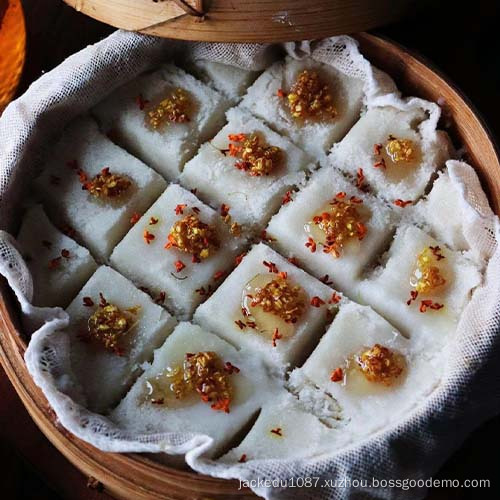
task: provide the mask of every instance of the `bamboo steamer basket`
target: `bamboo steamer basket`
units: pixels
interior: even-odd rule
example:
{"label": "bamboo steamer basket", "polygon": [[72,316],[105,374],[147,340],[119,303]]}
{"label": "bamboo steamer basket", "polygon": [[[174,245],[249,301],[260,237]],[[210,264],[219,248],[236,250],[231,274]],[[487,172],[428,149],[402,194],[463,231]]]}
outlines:
{"label": "bamboo steamer basket", "polygon": [[416,0],[231,0],[63,0],[68,4],[83,13],[98,20],[119,28],[170,38],[186,40],[229,42],[273,42],[323,38],[329,36],[364,31],[399,19],[411,8],[415,8]]}
{"label": "bamboo steamer basket", "polygon": [[[34,383],[27,371],[23,357],[26,347],[26,339],[21,332],[18,305],[3,279],[0,283],[0,359],[7,374],[28,411],[41,430],[66,458],[85,474],[100,481],[108,493],[117,498],[138,500],[153,499],[183,500],[190,499],[245,499],[256,498],[249,489],[238,490],[238,482],[213,478],[159,464],[138,454],[119,454],[102,452],[72,435],[58,424],[54,414],[40,390]],[[446,120],[451,123],[450,134],[456,143],[465,146],[468,160],[478,173],[495,212],[500,215],[500,162],[497,148],[489,131],[467,99],[448,81],[427,63],[393,42],[370,34],[361,33],[355,36],[359,40],[362,53],[374,64],[391,75],[405,94],[418,96],[441,103]]]}

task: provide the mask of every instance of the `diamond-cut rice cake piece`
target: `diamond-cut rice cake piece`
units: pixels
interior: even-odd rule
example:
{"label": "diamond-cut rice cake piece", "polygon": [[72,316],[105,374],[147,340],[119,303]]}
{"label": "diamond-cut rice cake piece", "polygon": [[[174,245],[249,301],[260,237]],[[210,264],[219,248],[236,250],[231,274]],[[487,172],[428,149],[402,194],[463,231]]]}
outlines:
{"label": "diamond-cut rice cake piece", "polygon": [[472,225],[478,220],[479,214],[466,200],[461,184],[451,178],[450,171],[463,177],[473,179],[479,187],[479,181],[473,168],[466,163],[450,160],[447,164],[447,168],[439,174],[438,178],[434,182],[432,188],[428,195],[415,206],[414,213],[417,222],[425,226],[433,236],[438,237],[441,241],[454,250],[466,251],[472,249],[466,239],[464,231],[464,224]]}
{"label": "diamond-cut rice cake piece", "polygon": [[353,437],[365,436],[395,421],[421,402],[437,385],[441,376],[443,361],[439,356],[430,356],[418,351],[410,340],[406,339],[389,323],[369,307],[347,302],[342,305],[334,320],[314,351],[301,368],[295,370],[290,377],[290,383],[298,388],[302,385],[314,384],[332,396],[342,408],[342,414],[346,425],[343,432]]}
{"label": "diamond-cut rice cake piece", "polygon": [[[205,434],[213,438],[213,445],[207,453],[211,456],[220,455],[231,445],[232,441],[258,411],[273,390],[271,381],[261,361],[235,349],[225,341],[198,326],[188,323],[180,323],[169,338],[154,354],[154,359],[111,415],[111,419],[131,432],[144,433],[179,432]],[[193,383],[189,385],[180,380],[184,374]],[[192,371],[199,367],[199,377],[193,376]],[[206,370],[201,370],[202,362],[206,362]]]}
{"label": "diamond-cut rice cake piece", "polygon": [[334,146],[329,157],[330,163],[355,178],[362,167],[366,187],[371,189],[392,204],[404,202],[416,202],[424,193],[433,173],[449,159],[450,151],[450,142],[447,134],[439,130],[434,139],[430,139],[428,131],[425,135],[421,133],[422,123],[428,120],[425,111],[419,108],[404,111],[391,107],[376,107],[368,110],[352,128],[342,141]]}
{"label": "diamond-cut rice cake piece", "polygon": [[176,321],[165,309],[153,303],[149,296],[135,287],[131,282],[109,267],[101,266],[94,274],[66,310],[70,319],[70,323],[66,330],[70,343],[71,371],[82,388],[86,401],[86,407],[92,411],[103,413],[115,406],[126,393],[135,379],[142,371],[141,364],[151,360],[154,350],[161,345],[174,328]]}
{"label": "diamond-cut rice cake piece", "polygon": [[306,356],[322,333],[330,318],[329,311],[341,298],[330,288],[292,264],[266,245],[261,243],[253,247],[237,267],[210,298],[196,310],[194,317],[195,322],[208,328],[239,348],[248,348],[261,353],[271,364],[280,368],[286,363],[297,364]]}
{"label": "diamond-cut rice cake piece", "polygon": [[75,296],[97,267],[97,264],[87,249],[81,246],[58,230],[50,221],[40,205],[34,205],[28,209],[23,218],[20,230],[17,238],[22,254],[26,261],[32,275],[34,288],[33,304],[42,307],[51,307],[55,306],[66,307]]}
{"label": "diamond-cut rice cake piece", "polygon": [[312,458],[326,452],[332,452],[340,447],[345,440],[345,435],[338,429],[333,429],[324,424],[315,416],[304,409],[294,396],[285,393],[270,401],[264,406],[255,423],[249,432],[240,444],[221,457],[220,461],[226,463],[242,463],[265,459],[285,459],[290,460],[304,458]]}
{"label": "diamond-cut rice cake piece", "polygon": [[435,347],[444,342],[448,335],[455,331],[460,315],[470,299],[472,292],[482,282],[482,276],[476,264],[459,252],[453,251],[418,228],[410,225],[404,225],[398,228],[393,242],[382,264],[374,273],[361,283],[359,288],[361,301],[370,305],[397,327],[404,335],[432,342]]}
{"label": "diamond-cut rice cake piece", "polygon": [[[295,60],[288,57],[283,61],[277,62],[263,72],[249,89],[241,104],[269,124],[272,128],[287,136],[300,147],[321,159],[336,141],[340,140],[359,117],[363,99],[363,84],[361,80],[346,75],[331,66],[309,59]],[[315,114],[302,115],[312,106],[317,105],[307,100],[299,111],[294,111],[300,116],[293,116],[289,103],[296,91],[295,84],[304,71],[308,72],[309,77],[314,74],[319,75],[319,82],[314,82],[321,88],[326,85],[327,89],[324,95],[331,97],[328,103],[322,101],[319,107],[321,111]]]}
{"label": "diamond-cut rice cake piece", "polygon": [[[271,220],[266,231],[268,237],[275,239],[271,244],[284,255],[297,258],[300,265],[317,277],[333,281],[333,285],[344,293],[353,294],[363,271],[378,255],[390,240],[394,230],[393,212],[373,196],[361,192],[332,167],[324,167],[314,173],[306,186],[292,196],[293,201],[283,206]],[[327,233],[331,238],[332,244],[327,244]]]}
{"label": "diamond-cut rice cake piece", "polygon": [[[146,212],[115,249],[110,259],[113,266],[140,286],[147,288],[159,302],[164,302],[180,319],[188,319],[197,305],[208,296],[235,264],[235,257],[241,252],[246,242],[242,236],[232,236],[229,224],[224,223],[219,214],[204,204],[190,192],[173,183]],[[172,235],[179,235],[180,244]],[[201,236],[193,237],[197,230]]]}
{"label": "diamond-cut rice cake piece", "polygon": [[122,145],[168,179],[176,179],[182,170],[184,163],[194,155],[199,145],[215,135],[224,122],[224,112],[230,104],[222,95],[170,63],[153,73],[141,76],[121,87],[93,109],[103,129]]}
{"label": "diamond-cut rice cake piece", "polygon": [[[190,188],[196,188],[196,194],[216,208],[226,203],[230,208],[230,215],[241,224],[253,228],[263,228],[273,213],[277,211],[288,191],[305,181],[305,172],[313,167],[310,157],[287,139],[272,131],[259,120],[239,109],[233,108],[227,112],[228,123],[211,142],[202,146],[196,156],[186,164],[179,182]],[[254,163],[255,167],[243,160],[240,152],[231,153],[230,147],[245,148],[245,140],[250,141],[254,133],[258,141],[254,148],[257,153],[257,147],[280,148],[271,153],[270,166],[261,167],[262,163]],[[234,141],[229,140],[230,136],[242,135],[246,136]]]}
{"label": "diamond-cut rice cake piece", "polygon": [[68,234],[87,247],[97,259],[105,261],[114,247],[126,233],[130,227],[130,219],[135,212],[143,212],[158,196],[166,188],[166,183],[157,173],[116,145],[99,132],[97,125],[93,120],[87,117],[82,117],[73,122],[64,132],[61,140],[56,146],[43,172],[35,181],[37,190],[51,219]]}
{"label": "diamond-cut rice cake piece", "polygon": [[241,97],[261,72],[248,70],[227,64],[200,59],[190,62],[187,66],[187,70],[200,80],[211,87],[218,91],[233,103],[239,101]]}

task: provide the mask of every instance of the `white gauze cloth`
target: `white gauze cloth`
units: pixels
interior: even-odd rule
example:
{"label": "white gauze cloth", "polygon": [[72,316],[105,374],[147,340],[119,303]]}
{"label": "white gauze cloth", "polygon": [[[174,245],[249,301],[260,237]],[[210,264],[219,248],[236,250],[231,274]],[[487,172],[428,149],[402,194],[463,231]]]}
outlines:
{"label": "white gauze cloth", "polygon": [[[8,231],[14,232],[19,222],[20,204],[29,181],[65,125],[76,116],[88,110],[114,89],[141,73],[175,56],[212,60],[254,70],[264,69],[275,57],[277,50],[284,49],[294,57],[311,56],[365,82],[365,104],[369,106],[390,104],[403,109],[423,105],[430,117],[422,134],[432,135],[440,113],[439,106],[416,99],[401,99],[389,77],[372,67],[359,53],[356,42],[348,37],[334,37],[315,44],[303,43],[278,46],[251,44],[219,44],[178,42],[118,31],[106,39],[77,53],[34,83],[24,95],[9,105],[0,121],[0,270],[17,296],[30,332],[38,328],[32,336],[25,357],[28,369],[52,406],[60,423],[75,435],[102,450],[117,452],[166,452],[174,454],[186,453],[186,461],[195,471],[223,478],[274,480],[311,477],[330,480],[409,479],[428,478],[461,443],[469,432],[500,409],[500,352],[498,334],[500,319],[500,252],[497,246],[499,231],[497,220],[491,211],[475,175],[466,169],[451,168],[451,176],[473,209],[473,216],[464,222],[464,233],[472,248],[489,258],[484,284],[475,293],[460,322],[458,329],[443,360],[445,367],[442,382],[422,406],[416,408],[402,420],[355,445],[307,460],[262,460],[228,466],[204,458],[204,452],[211,444],[211,437],[184,433],[136,435],[117,427],[105,417],[93,414],[79,404],[79,390],[72,377],[67,337],[59,331],[69,323],[66,313],[61,308],[43,309],[30,305],[33,287],[30,274]],[[261,484],[251,488],[259,495],[274,499],[299,498],[309,499],[360,498],[369,488],[305,488],[267,487]],[[378,498],[421,498],[426,489],[404,490],[393,488],[369,491]]]}

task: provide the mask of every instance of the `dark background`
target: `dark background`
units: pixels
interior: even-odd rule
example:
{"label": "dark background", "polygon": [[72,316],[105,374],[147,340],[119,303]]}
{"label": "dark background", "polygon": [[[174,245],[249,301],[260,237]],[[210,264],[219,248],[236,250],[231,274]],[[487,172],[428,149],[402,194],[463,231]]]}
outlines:
{"label": "dark background", "polygon": [[[467,2],[417,2],[419,6],[400,22],[375,30],[374,33],[388,37],[423,56],[450,78],[474,104],[497,138],[500,134],[500,36],[500,0]],[[1,497],[7,499],[82,499],[107,498],[106,493],[99,493],[86,487],[87,479],[75,469],[57,452],[37,429],[11,387],[4,373],[0,370],[0,463],[3,463]],[[77,13],[58,0],[23,0],[28,35],[27,58],[19,92],[24,92],[30,83],[62,61],[67,56],[111,33],[113,29]],[[435,477],[445,479],[490,479],[492,488],[479,490],[451,489],[436,489],[430,492],[430,499],[500,498],[500,416],[485,423],[468,438],[447,462]]]}

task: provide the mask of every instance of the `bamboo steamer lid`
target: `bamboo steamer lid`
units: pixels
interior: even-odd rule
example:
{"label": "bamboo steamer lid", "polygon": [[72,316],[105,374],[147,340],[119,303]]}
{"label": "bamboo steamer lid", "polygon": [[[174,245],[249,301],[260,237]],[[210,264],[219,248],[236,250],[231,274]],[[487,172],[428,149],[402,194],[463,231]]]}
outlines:
{"label": "bamboo steamer lid", "polygon": [[230,42],[274,42],[323,38],[329,36],[363,31],[392,22],[400,18],[415,4],[414,0],[147,0],[63,0],[77,10],[98,20],[119,28],[169,38],[188,40]]}

